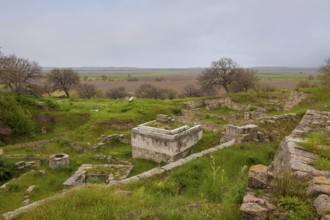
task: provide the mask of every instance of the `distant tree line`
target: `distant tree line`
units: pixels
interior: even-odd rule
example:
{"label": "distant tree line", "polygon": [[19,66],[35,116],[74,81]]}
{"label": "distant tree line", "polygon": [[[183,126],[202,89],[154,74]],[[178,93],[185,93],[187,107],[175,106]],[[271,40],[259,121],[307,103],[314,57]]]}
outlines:
{"label": "distant tree line", "polygon": [[[80,98],[88,99],[99,95],[97,88],[93,84],[81,83],[79,74],[71,68],[58,68],[52,69],[44,78],[41,74],[42,67],[36,62],[32,62],[27,59],[18,57],[14,55],[3,55],[0,50],[0,83],[4,89],[18,95],[28,94],[41,95],[45,93],[50,95],[56,91],[63,91],[66,97],[71,97],[70,91],[75,89]],[[223,88],[226,93],[233,92],[247,92],[252,88],[260,89],[262,87],[258,83],[257,71],[252,69],[241,68],[233,59],[225,57],[212,62],[210,67],[205,69],[198,77],[198,86],[191,85],[185,86],[179,95],[175,90],[164,88],[159,88],[147,83],[143,84],[135,91],[135,95],[140,98],[167,99],[173,99],[179,97],[213,96],[217,94],[219,89]],[[327,59],[325,64],[319,68],[319,79],[322,86],[330,86],[330,59]],[[114,87],[105,92],[104,96],[113,99],[123,98],[131,95],[122,87]],[[307,80],[300,82],[301,87],[306,87],[310,86],[310,76]],[[104,80],[110,80],[107,76],[101,74],[100,79]],[[158,77],[154,81],[164,81],[164,78]],[[133,81],[136,79],[128,75],[128,80]]]}

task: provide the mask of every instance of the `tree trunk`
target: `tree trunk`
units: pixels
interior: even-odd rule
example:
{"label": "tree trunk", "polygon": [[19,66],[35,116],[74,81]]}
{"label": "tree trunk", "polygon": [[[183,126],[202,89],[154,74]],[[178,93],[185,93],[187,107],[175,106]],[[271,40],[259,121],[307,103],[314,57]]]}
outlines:
{"label": "tree trunk", "polygon": [[64,90],[64,91],[66,95],[66,97],[68,97],[69,99],[70,95],[69,93],[68,90]]}
{"label": "tree trunk", "polygon": [[229,89],[227,85],[223,85],[224,90],[225,88],[226,93],[229,93]]}

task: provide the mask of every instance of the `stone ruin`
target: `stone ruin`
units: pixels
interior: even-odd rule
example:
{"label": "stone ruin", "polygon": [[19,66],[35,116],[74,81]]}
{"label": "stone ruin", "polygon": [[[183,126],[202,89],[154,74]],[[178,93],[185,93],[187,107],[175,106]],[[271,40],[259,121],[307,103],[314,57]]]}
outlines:
{"label": "stone ruin", "polygon": [[56,169],[62,167],[68,167],[70,162],[69,159],[69,155],[67,154],[61,153],[57,153],[59,154],[54,154],[49,157],[49,167],[53,169]]}
{"label": "stone ruin", "polygon": [[[140,125],[137,127],[132,129],[131,143],[132,145],[132,158],[138,158],[149,159],[158,162],[173,162],[186,156],[190,153],[191,147],[199,141],[202,137],[202,129],[200,125],[197,125],[193,127],[184,126],[171,130],[161,128],[157,128],[148,126],[148,124],[155,121],[151,121]],[[161,118],[166,118],[162,116]]]}
{"label": "stone ruin", "polygon": [[289,96],[284,105],[283,110],[285,111],[290,109],[296,106],[300,103],[306,98],[308,97],[308,94],[304,92],[300,91],[293,91]]}
{"label": "stone ruin", "polygon": [[[80,185],[87,183],[89,178],[92,178],[97,179],[103,182],[108,184],[111,183],[125,179],[129,174],[133,168],[133,165],[127,162],[124,163],[126,164],[82,164],[74,174],[61,185],[64,187],[72,187]],[[112,172],[99,172],[98,173],[97,168],[107,168],[115,170]],[[92,169],[96,169],[95,171],[91,172],[88,171]]]}
{"label": "stone ruin", "polygon": [[[308,110],[297,127],[292,132],[289,136],[285,137],[284,141],[281,143],[272,163],[269,167],[264,165],[255,165],[250,167],[248,178],[248,189],[243,199],[243,202],[240,208],[242,219],[251,220],[258,219],[262,220],[271,219],[289,219],[289,213],[279,209],[272,203],[269,192],[272,186],[272,180],[282,178],[283,172],[289,172],[294,176],[307,178],[310,180],[307,188],[306,195],[312,198],[316,198],[313,204],[317,214],[316,219],[321,219],[323,220],[330,219],[330,171],[318,170],[310,164],[312,161],[319,157],[319,155],[309,152],[299,145],[299,142],[304,142],[304,134],[317,131],[330,130],[330,112],[322,111]],[[261,195],[257,195],[260,190],[265,192]]]}
{"label": "stone ruin", "polygon": [[221,133],[220,143],[224,143],[234,139],[236,143],[241,144],[247,141],[251,140],[258,141],[262,141],[265,139],[265,135],[261,132],[258,131],[258,126],[254,124],[250,124],[243,126],[237,126],[229,124],[228,124],[224,131],[224,132]]}
{"label": "stone ruin", "polygon": [[250,109],[251,107],[251,105],[249,105],[233,102],[230,97],[226,97],[228,98],[207,99],[198,101],[186,101],[185,103],[188,107],[193,109],[201,107],[205,105],[207,110],[211,110],[216,109],[222,107],[227,107],[227,108],[239,111],[246,111]]}

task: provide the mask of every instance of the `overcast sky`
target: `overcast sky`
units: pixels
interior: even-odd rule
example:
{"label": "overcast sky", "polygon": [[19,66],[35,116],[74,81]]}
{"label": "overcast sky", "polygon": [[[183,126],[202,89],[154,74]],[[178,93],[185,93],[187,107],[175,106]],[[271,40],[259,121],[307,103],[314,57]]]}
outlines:
{"label": "overcast sky", "polygon": [[330,57],[330,0],[0,0],[0,46],[4,54],[13,54],[36,61],[43,66],[69,66],[73,67],[88,66],[163,67],[202,67],[209,66],[211,61],[224,57],[231,57],[243,67],[261,66],[317,67],[323,63],[325,58]]}

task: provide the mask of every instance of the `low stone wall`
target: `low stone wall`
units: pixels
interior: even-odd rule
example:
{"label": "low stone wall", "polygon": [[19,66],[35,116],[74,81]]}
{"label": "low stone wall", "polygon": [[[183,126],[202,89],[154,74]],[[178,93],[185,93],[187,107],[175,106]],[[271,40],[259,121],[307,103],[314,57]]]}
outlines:
{"label": "low stone wall", "polygon": [[[268,192],[271,185],[270,183],[272,178],[280,178],[283,172],[290,172],[294,175],[307,177],[311,179],[306,195],[317,197],[314,202],[314,206],[318,215],[316,219],[330,219],[330,172],[318,170],[309,164],[319,156],[317,155],[306,151],[303,147],[299,146],[299,142],[304,142],[303,134],[326,129],[330,130],[330,112],[322,111],[308,110],[297,127],[292,132],[289,136],[285,137],[278,150],[270,167],[262,165],[252,166],[249,172],[249,187],[247,192],[243,199],[243,202],[240,209],[242,214],[242,219],[250,220],[258,219],[262,220],[271,219],[288,219],[288,213],[279,210],[270,200],[270,196]],[[265,189],[265,194],[261,196],[256,194],[256,191],[261,189]]]}
{"label": "low stone wall", "polygon": [[288,110],[296,106],[300,103],[306,98],[308,97],[308,94],[301,91],[293,91],[289,96],[284,105],[283,110]]}
{"label": "low stone wall", "polygon": [[44,147],[44,145],[50,142],[53,142],[65,139],[61,137],[56,137],[54,138],[53,138],[37,141],[25,143],[12,145],[8,145],[5,147],[7,151],[8,150],[14,150],[24,148],[28,148],[33,150],[38,149],[40,149]]}
{"label": "low stone wall", "polygon": [[243,126],[237,126],[229,124],[221,134],[220,143],[224,143],[230,140],[234,139],[236,143],[241,144],[249,140],[259,141],[263,141],[265,139],[265,135],[261,132],[258,131],[258,126],[254,124],[250,124]]}
{"label": "low stone wall", "polygon": [[151,159],[157,162],[172,162],[177,160],[188,155],[191,147],[199,141],[202,137],[202,130],[201,126],[197,125],[191,128],[184,126],[178,129],[170,130],[149,127],[144,125],[141,125],[137,127],[132,129],[132,137],[131,141],[132,145],[132,157],[135,158]]}
{"label": "low stone wall", "polygon": [[211,110],[219,107],[226,107],[234,110],[241,111],[246,111],[250,109],[252,107],[249,105],[233,102],[230,97],[226,97],[228,98],[209,99],[202,100],[196,101],[189,101],[185,102],[186,105],[191,108],[198,108],[203,106],[204,105]]}
{"label": "low stone wall", "polygon": [[214,123],[201,120],[197,119],[195,119],[185,116],[178,116],[174,119],[179,122],[184,123],[196,125],[200,125],[201,126],[203,130],[210,131],[216,131],[220,130],[223,126],[219,124]]}

